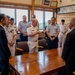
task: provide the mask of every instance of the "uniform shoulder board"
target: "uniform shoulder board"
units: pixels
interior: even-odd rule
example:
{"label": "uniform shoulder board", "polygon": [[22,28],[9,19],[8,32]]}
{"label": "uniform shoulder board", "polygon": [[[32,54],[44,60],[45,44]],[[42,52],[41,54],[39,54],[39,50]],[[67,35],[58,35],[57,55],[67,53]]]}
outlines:
{"label": "uniform shoulder board", "polygon": [[31,26],[28,26],[29,29]]}

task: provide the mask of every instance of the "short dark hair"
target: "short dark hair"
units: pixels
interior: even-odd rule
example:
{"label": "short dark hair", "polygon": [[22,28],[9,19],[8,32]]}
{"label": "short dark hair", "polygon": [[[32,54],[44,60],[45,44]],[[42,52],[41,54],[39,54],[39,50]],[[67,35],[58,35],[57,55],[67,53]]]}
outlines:
{"label": "short dark hair", "polygon": [[25,16],[26,18],[26,15],[23,15],[23,18]]}
{"label": "short dark hair", "polygon": [[36,16],[34,15],[32,15],[32,18],[36,18]]}
{"label": "short dark hair", "polygon": [[6,17],[9,19],[10,19],[10,16],[7,15]]}
{"label": "short dark hair", "polygon": [[61,22],[65,22],[64,18],[63,20],[62,18]]}
{"label": "short dark hair", "polygon": [[57,18],[53,17],[50,19],[54,19],[57,20],[55,19]]}
{"label": "short dark hair", "polygon": [[5,14],[0,14],[0,23],[2,19],[5,19]]}
{"label": "short dark hair", "polygon": [[9,19],[13,21],[14,21],[14,18]]}

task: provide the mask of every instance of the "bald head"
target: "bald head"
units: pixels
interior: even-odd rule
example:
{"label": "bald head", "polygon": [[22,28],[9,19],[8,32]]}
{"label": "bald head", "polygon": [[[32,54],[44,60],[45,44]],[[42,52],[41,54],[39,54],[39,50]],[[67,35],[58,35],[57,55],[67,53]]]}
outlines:
{"label": "bald head", "polygon": [[72,18],[70,22],[69,27],[71,30],[74,26],[75,28],[75,18]]}
{"label": "bald head", "polygon": [[71,22],[71,23],[75,28],[75,18],[72,18],[70,22]]}
{"label": "bald head", "polygon": [[32,24],[34,27],[37,26],[37,21],[38,23],[37,19],[32,19]]}

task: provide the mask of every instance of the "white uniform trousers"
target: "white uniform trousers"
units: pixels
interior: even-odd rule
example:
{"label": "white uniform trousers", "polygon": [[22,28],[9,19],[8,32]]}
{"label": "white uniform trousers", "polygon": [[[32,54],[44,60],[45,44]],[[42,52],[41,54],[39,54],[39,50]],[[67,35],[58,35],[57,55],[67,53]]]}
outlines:
{"label": "white uniform trousers", "polygon": [[11,56],[15,56],[15,44],[12,46],[10,46],[8,45],[9,48],[11,53]]}
{"label": "white uniform trousers", "polygon": [[59,37],[59,47],[63,47],[64,42],[65,40],[66,34],[59,34],[58,39]]}
{"label": "white uniform trousers", "polygon": [[38,52],[38,42],[32,42],[28,41],[29,53]]}

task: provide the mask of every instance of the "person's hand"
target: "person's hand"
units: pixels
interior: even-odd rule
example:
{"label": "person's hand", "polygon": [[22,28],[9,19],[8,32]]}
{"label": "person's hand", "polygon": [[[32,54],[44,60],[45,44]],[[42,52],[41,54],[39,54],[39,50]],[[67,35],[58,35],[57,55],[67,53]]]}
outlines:
{"label": "person's hand", "polygon": [[47,33],[47,31],[45,30],[42,31],[45,33]]}
{"label": "person's hand", "polygon": [[11,46],[11,42],[8,42],[9,46]]}
{"label": "person's hand", "polygon": [[43,33],[39,31],[39,34]]}
{"label": "person's hand", "polygon": [[13,41],[11,41],[11,45],[13,46],[15,42]]}
{"label": "person's hand", "polygon": [[23,36],[27,36],[27,33],[25,32],[24,31]]}
{"label": "person's hand", "polygon": [[52,41],[56,38],[54,37],[49,39],[53,40]]}
{"label": "person's hand", "polygon": [[52,40],[51,36],[50,39]]}
{"label": "person's hand", "polygon": [[13,42],[8,42],[9,46],[13,46]]}
{"label": "person's hand", "polygon": [[42,32],[38,31],[37,30],[36,34],[40,34]]}

